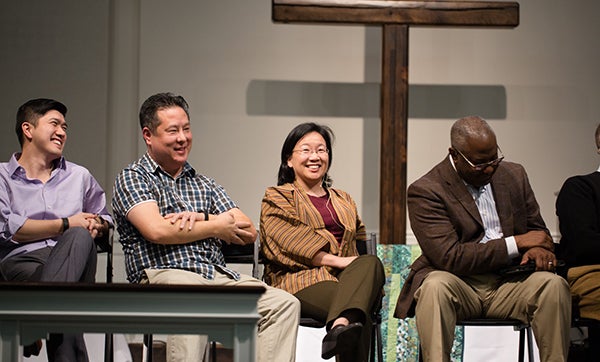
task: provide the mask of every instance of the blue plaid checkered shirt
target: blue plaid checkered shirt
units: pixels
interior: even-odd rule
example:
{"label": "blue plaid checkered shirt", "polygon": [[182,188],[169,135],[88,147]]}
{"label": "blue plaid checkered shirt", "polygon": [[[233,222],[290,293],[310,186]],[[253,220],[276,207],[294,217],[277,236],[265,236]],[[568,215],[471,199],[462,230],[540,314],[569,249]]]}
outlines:
{"label": "blue plaid checkered shirt", "polygon": [[180,174],[175,179],[168,175],[147,153],[123,170],[116,178],[112,203],[113,211],[118,228],[119,237],[124,253],[128,282],[139,283],[145,269],[180,269],[195,272],[208,279],[214,279],[215,268],[237,280],[240,275],[226,267],[221,249],[222,241],[214,237],[180,245],[161,245],[148,242],[126,218],[127,213],[135,206],[144,202],[156,202],[162,215],[184,211],[205,212],[212,214],[219,214],[237,206],[229,197],[222,186],[206,176],[199,174],[187,163]]}

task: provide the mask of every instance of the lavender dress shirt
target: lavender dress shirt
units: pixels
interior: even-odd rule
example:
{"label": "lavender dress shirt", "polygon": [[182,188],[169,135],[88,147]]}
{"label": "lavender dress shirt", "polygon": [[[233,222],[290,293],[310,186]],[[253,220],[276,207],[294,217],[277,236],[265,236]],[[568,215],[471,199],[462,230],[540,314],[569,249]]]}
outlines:
{"label": "lavender dress shirt", "polygon": [[96,213],[112,225],[112,219],[106,208],[105,192],[86,168],[67,161],[62,157],[56,160],[56,164],[49,180],[44,184],[40,180],[27,178],[24,170],[17,161],[21,153],[15,153],[8,162],[0,163],[0,259],[32,251],[56,244],[56,240],[51,238],[22,244],[18,243],[12,239],[15,233],[20,229],[27,219],[48,220],[71,216],[81,212]]}

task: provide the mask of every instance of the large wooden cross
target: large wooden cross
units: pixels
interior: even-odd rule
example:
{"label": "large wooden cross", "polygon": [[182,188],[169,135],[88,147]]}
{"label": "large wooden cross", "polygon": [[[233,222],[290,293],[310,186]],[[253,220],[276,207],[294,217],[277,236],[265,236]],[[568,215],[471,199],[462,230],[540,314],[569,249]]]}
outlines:
{"label": "large wooden cross", "polygon": [[381,25],[383,40],[380,118],[381,118],[380,207],[380,242],[404,244],[406,240],[406,183],[408,99],[408,26],[445,26],[516,27],[519,23],[519,4],[515,2],[477,1],[449,1],[445,0],[431,1],[381,0],[272,0],[272,17],[274,22],[295,23],[332,23]]}

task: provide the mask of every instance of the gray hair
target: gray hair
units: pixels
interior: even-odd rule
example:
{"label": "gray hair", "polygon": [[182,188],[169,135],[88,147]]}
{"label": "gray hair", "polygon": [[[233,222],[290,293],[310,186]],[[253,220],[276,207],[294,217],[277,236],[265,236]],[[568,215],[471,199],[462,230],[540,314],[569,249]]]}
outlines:
{"label": "gray hair", "polygon": [[464,150],[468,140],[472,138],[486,138],[491,136],[495,137],[495,133],[486,121],[482,118],[478,116],[467,116],[456,121],[453,125],[450,132],[451,146],[455,149]]}

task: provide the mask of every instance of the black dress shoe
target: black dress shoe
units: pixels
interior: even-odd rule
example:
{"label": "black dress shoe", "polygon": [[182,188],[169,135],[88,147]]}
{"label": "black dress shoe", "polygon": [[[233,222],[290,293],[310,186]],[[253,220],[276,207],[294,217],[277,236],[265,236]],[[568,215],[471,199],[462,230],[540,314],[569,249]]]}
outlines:
{"label": "black dress shoe", "polygon": [[355,322],[345,326],[339,325],[331,329],[324,338],[322,344],[322,359],[328,359],[340,353],[356,346],[356,343],[362,332],[363,324],[359,322]]}
{"label": "black dress shoe", "polygon": [[42,346],[42,340],[38,340],[33,343],[29,345],[23,347],[23,356],[25,357],[38,356],[41,350]]}

